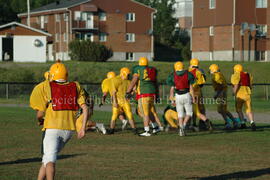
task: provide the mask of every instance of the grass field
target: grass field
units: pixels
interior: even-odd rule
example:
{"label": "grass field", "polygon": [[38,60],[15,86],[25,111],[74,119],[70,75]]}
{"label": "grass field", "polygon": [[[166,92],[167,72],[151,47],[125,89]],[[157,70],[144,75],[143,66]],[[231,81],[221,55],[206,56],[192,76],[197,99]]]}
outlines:
{"label": "grass field", "polygon": [[[104,135],[94,132],[89,132],[85,138],[79,141],[74,136],[61,153],[57,165],[56,179],[60,179],[105,180],[110,179],[114,180],[137,179],[153,180],[182,179],[247,179],[249,178],[270,180],[270,140],[270,125],[259,125],[258,132],[251,132],[250,129],[227,132],[221,130],[222,126],[222,121],[214,121],[216,129],[211,135],[207,132],[189,133],[187,137],[179,137],[175,132],[163,133],[147,138],[135,136],[127,130],[122,132],[118,132],[114,135]],[[1,139],[0,148],[0,180],[16,180],[35,179],[40,163],[40,152],[41,134],[40,129],[36,124],[34,111],[28,108],[9,108],[1,107],[0,112],[1,116],[0,121],[0,125],[1,129],[0,134]],[[103,122],[107,124],[111,114],[107,112],[95,112],[93,119],[99,122]],[[136,119],[138,126],[142,126],[141,120]]]}

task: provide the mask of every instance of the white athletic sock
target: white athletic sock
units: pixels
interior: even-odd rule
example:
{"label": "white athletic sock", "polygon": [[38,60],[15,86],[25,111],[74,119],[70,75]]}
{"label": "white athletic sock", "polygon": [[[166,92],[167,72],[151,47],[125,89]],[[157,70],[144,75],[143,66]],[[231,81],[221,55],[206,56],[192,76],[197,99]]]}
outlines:
{"label": "white athletic sock", "polygon": [[150,129],[149,126],[145,126],[147,127],[144,127],[144,130],[147,132],[149,132]]}
{"label": "white athletic sock", "polygon": [[252,121],[251,119],[250,124],[254,123],[253,119]]}

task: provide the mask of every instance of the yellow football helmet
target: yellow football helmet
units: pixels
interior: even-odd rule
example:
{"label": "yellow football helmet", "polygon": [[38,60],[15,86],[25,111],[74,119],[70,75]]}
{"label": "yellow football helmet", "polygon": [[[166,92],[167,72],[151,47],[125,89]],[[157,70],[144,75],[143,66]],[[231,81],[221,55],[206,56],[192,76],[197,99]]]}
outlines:
{"label": "yellow football helmet", "polygon": [[50,80],[66,81],[68,76],[68,72],[67,69],[64,64],[59,61],[58,61],[50,67],[50,71],[49,72],[51,80],[50,78]]}
{"label": "yellow football helmet", "polygon": [[120,76],[124,78],[124,79],[128,79],[128,75],[131,73],[129,69],[130,68],[124,67],[120,69]]}
{"label": "yellow football helmet", "polygon": [[210,72],[210,73],[214,73],[219,71],[219,66],[216,64],[212,64],[212,66],[211,64],[209,68]]}
{"label": "yellow football helmet", "polygon": [[139,66],[148,66],[148,59],[145,57],[141,57],[139,60]]}
{"label": "yellow football helmet", "polygon": [[239,64],[236,64],[234,67],[234,71],[235,73],[239,73],[243,71],[243,66]]}
{"label": "yellow football helmet", "polygon": [[49,71],[46,71],[44,74],[44,76],[45,80],[49,80],[49,75],[50,77]]}
{"label": "yellow football helmet", "polygon": [[190,65],[193,66],[198,66],[199,64],[199,60],[195,58],[194,58],[190,60]]}
{"label": "yellow football helmet", "polygon": [[116,76],[115,72],[111,71],[107,73],[107,78],[110,79]]}
{"label": "yellow football helmet", "polygon": [[184,68],[184,64],[181,62],[179,61],[175,63],[174,66],[174,70],[177,71],[182,71]]}

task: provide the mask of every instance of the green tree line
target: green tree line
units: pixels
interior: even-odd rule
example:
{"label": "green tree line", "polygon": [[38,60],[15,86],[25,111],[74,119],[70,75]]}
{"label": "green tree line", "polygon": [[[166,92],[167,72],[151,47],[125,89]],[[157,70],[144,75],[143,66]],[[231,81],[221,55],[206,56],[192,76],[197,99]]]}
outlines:
{"label": "green tree line", "polygon": [[[3,24],[13,21],[19,21],[18,17],[17,16],[18,13],[26,12],[27,10],[27,0],[0,0],[0,25]],[[57,1],[55,0],[30,0],[30,5],[31,9],[34,9],[50,3],[53,2]]]}

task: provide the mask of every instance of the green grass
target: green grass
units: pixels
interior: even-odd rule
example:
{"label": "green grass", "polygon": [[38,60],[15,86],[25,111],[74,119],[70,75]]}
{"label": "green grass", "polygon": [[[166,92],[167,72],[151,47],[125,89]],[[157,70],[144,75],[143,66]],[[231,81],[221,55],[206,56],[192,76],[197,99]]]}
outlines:
{"label": "green grass", "polygon": [[[70,80],[77,80],[80,82],[99,83],[106,77],[106,73],[110,71],[114,71],[119,73],[120,68],[125,66],[130,68],[135,65],[137,65],[137,62],[108,62],[104,63],[88,62],[83,62],[69,61],[65,63],[69,70],[69,74]],[[43,73],[49,69],[51,63],[20,63],[2,62],[0,65],[0,81],[15,81],[24,82],[22,81],[31,82],[33,81],[38,82],[43,79]],[[240,64],[243,64],[245,70],[253,74],[255,83],[270,83],[270,79],[268,78],[270,74],[269,72],[270,64],[269,62],[246,62]],[[216,63],[220,66],[221,70],[225,75],[226,79],[229,81],[231,73],[232,73],[233,67],[237,62],[206,61],[200,63],[201,68],[202,68],[207,72],[209,67],[212,63]],[[157,67],[159,71],[159,82],[164,83],[169,73],[173,70],[173,66],[174,62],[150,62],[150,65]],[[186,61],[184,66],[188,67],[188,63]],[[208,74],[208,83],[210,79]]]}
{"label": "green grass", "polygon": [[[148,180],[167,179],[239,179],[243,178],[266,179],[270,178],[270,169],[269,165],[270,157],[269,151],[270,145],[270,127],[265,125],[259,125],[259,130],[251,133],[250,129],[231,132],[225,132],[219,129],[222,122],[216,120],[215,124],[218,129],[211,134],[207,132],[189,133],[187,137],[179,137],[176,132],[162,133],[158,135],[146,138],[135,136],[128,131],[118,132],[113,136],[103,135],[93,132],[89,132],[85,138],[79,141],[75,137],[71,140],[60,154],[60,158],[57,163],[56,179],[93,179],[98,180],[113,179],[117,180],[122,179],[146,179]],[[36,125],[35,116],[35,112],[27,108],[7,108],[1,107],[0,112],[1,116],[0,121],[0,125],[1,129],[0,134],[1,139],[0,148],[0,180],[15,180],[36,179],[37,172],[40,165],[40,149],[41,135],[40,128]],[[95,112],[93,119],[99,122],[109,123],[110,113],[106,112]],[[141,120],[136,117],[136,121],[139,127],[143,126]]]}

